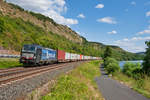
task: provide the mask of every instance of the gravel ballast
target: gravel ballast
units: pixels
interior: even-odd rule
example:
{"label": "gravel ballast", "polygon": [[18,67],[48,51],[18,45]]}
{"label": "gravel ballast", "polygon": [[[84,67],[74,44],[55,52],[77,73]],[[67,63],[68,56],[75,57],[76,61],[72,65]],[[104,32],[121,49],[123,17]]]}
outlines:
{"label": "gravel ballast", "polygon": [[82,63],[84,62],[75,62],[77,63],[68,64],[64,67],[57,70],[47,72],[33,77],[29,78],[19,81],[12,83],[12,84],[1,87],[0,88],[0,100],[16,100],[18,98],[23,99],[23,97],[25,97],[34,90],[38,88],[43,86],[45,84],[51,80],[55,79],[56,77],[73,69],[77,66],[78,66]]}

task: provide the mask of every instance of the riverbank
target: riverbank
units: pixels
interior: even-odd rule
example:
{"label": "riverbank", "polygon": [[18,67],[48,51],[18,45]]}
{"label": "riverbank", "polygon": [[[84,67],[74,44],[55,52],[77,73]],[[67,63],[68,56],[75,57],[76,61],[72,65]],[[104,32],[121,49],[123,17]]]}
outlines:
{"label": "riverbank", "polygon": [[149,98],[150,98],[150,77],[145,76],[145,77],[146,78],[137,80],[131,77],[129,77],[121,72],[119,73],[117,73],[112,76],[113,79],[117,80],[121,83],[129,87],[143,95]]}
{"label": "riverbank", "polygon": [[21,65],[23,64],[19,63],[19,59],[17,58],[0,58],[0,69],[4,69],[9,68],[18,67],[23,66]]}
{"label": "riverbank", "polygon": [[71,72],[66,75],[63,75],[58,78],[56,83],[50,91],[50,93],[43,97],[42,100],[75,100],[103,100],[103,98],[99,91],[95,81],[94,80],[95,77],[100,76],[99,65],[100,65],[100,61],[92,61],[81,65]]}
{"label": "riverbank", "polygon": [[138,62],[132,61],[122,62],[125,63],[121,66],[119,66],[119,62],[113,58],[107,58],[104,63],[105,67],[104,67],[107,73],[110,76],[114,79],[120,81],[120,83],[122,83],[131,88],[142,94],[147,97],[150,98],[150,77],[147,76],[143,71],[141,63],[137,61]]}
{"label": "riverbank", "polygon": [[142,62],[144,61],[126,61],[128,62],[124,62],[124,64],[123,64],[121,72],[117,73],[113,75],[113,78],[128,86],[138,92],[149,98],[150,98],[150,77],[147,76],[143,73],[142,68]]}
{"label": "riverbank", "polygon": [[109,77],[108,77],[107,73],[104,69],[104,67],[101,67],[101,73],[102,73],[101,77],[97,77],[96,80],[96,81],[98,85],[99,89],[103,95],[105,99],[106,100],[150,100],[150,99],[149,99],[144,96],[143,96],[140,94],[131,89],[127,86]]}

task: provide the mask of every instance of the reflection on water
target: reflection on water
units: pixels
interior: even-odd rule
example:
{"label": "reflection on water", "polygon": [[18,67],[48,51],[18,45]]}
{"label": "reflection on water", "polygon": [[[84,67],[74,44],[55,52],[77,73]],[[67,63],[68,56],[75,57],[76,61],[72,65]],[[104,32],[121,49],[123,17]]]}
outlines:
{"label": "reflection on water", "polygon": [[142,64],[144,62],[141,60],[137,60],[139,61],[120,61],[119,64],[122,69],[124,65],[124,64],[128,62],[134,63],[138,63]]}

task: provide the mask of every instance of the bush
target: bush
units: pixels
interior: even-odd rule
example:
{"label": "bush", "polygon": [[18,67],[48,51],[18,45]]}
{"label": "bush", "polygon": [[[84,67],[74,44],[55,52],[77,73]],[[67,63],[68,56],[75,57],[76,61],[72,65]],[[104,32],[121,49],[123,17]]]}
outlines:
{"label": "bush", "polygon": [[109,74],[113,74],[119,71],[120,69],[119,65],[116,63],[110,63],[107,67],[106,69],[108,73]]}
{"label": "bush", "polygon": [[109,74],[113,74],[111,75],[115,74],[115,73],[120,71],[120,69],[118,61],[113,58],[106,58],[104,64],[105,68],[108,73]]}
{"label": "bush", "polygon": [[113,58],[107,57],[107,59],[106,57],[104,61],[104,65],[106,68],[108,64],[109,66],[109,63],[115,62],[113,63],[118,63],[118,61]]}
{"label": "bush", "polygon": [[137,64],[127,62],[124,66],[122,72],[123,70],[123,73],[130,77],[133,77],[135,79],[140,79],[142,76],[142,68],[140,64],[141,63],[137,63]]}

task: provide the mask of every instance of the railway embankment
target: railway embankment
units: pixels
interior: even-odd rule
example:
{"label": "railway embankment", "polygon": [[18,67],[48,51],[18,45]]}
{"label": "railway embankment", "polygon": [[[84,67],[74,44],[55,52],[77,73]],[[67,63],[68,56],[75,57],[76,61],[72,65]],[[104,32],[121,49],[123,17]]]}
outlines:
{"label": "railway embankment", "polygon": [[[104,100],[104,99],[100,93],[96,84],[95,79],[94,81],[95,77],[96,77],[100,76],[99,65],[100,65],[100,61],[90,61],[92,62],[85,63],[81,65],[74,70],[65,75],[61,75],[56,81],[56,82],[50,90],[49,88],[49,93],[41,98],[43,99],[41,100]],[[35,92],[34,93],[35,95]]]}
{"label": "railway embankment", "polygon": [[[73,63],[68,63],[63,65],[62,67],[55,69],[48,70],[46,67],[46,69],[42,69],[41,71],[41,69],[37,72],[34,71],[36,70],[32,70],[35,72],[28,73],[26,72],[24,73],[23,71],[24,77],[23,76],[22,78],[20,73],[18,74],[17,75],[18,79],[17,80],[16,76],[12,75],[11,78],[12,77],[14,76],[15,77],[10,79],[12,80],[6,81],[7,83],[6,85],[5,83],[0,85],[0,100],[15,100],[30,99],[26,97],[31,97],[27,95],[29,95],[33,94],[33,90],[34,92],[35,90],[44,86],[49,83],[53,83],[56,78],[60,75],[68,72],[69,71],[73,70],[74,68],[78,66],[82,63],[84,62],[71,62]],[[30,76],[28,76],[32,73],[34,73]],[[9,77],[5,77],[7,78],[11,77],[9,75]],[[48,67],[52,67],[54,66],[50,66]],[[45,90],[44,90],[42,91],[47,91]],[[32,100],[32,95],[31,98]],[[39,95],[41,95],[40,93]],[[35,100],[37,100],[36,98]]]}

